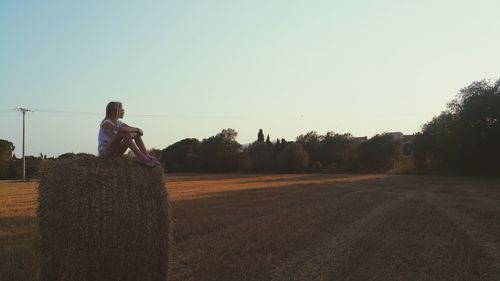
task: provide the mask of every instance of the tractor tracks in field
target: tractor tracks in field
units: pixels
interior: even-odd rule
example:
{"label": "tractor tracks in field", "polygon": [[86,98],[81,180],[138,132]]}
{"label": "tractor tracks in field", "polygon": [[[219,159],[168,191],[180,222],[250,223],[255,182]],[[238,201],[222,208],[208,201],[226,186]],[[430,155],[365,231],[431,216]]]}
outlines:
{"label": "tractor tracks in field", "polygon": [[377,226],[377,222],[381,220],[385,214],[394,210],[401,206],[415,196],[415,193],[409,193],[397,197],[395,200],[383,202],[370,211],[367,215],[353,222],[336,233],[324,238],[316,247],[299,252],[294,258],[277,267],[273,270],[271,280],[285,280],[290,281],[309,280],[313,281],[318,280],[324,280],[328,279],[329,271],[325,271],[325,268],[331,268],[335,265],[341,263],[345,256],[349,254],[349,248],[355,241],[363,239],[371,230]]}
{"label": "tractor tracks in field", "polygon": [[[189,209],[189,216],[198,216],[198,211],[203,211],[203,216],[208,222],[199,223],[204,226],[197,229],[192,229],[188,231],[180,231],[177,238],[180,242],[196,238],[198,236],[203,236],[220,233],[232,228],[238,228],[243,225],[247,225],[264,220],[268,220],[300,214],[301,210],[305,212],[316,209],[319,205],[329,204],[333,201],[343,200],[357,195],[371,188],[368,187],[356,187],[344,186],[333,189],[319,189],[315,190],[314,187],[305,187],[301,185],[297,185],[292,188],[289,187],[283,190],[280,188],[265,192],[252,193],[252,196],[239,196],[231,198],[218,197],[212,199],[217,203],[210,203],[210,208],[205,208],[197,206]],[[173,212],[176,212],[175,207]]]}
{"label": "tractor tracks in field", "polygon": [[[200,223],[200,228],[193,224],[191,229],[187,224],[177,236],[175,249],[173,254],[176,261],[174,267],[176,272],[184,272],[182,278],[178,276],[177,280],[186,280],[203,272],[217,270],[192,266],[189,270],[185,266],[195,259],[206,260],[205,256],[209,258],[219,257],[224,260],[224,256],[233,256],[233,264],[249,265],[245,260],[247,256],[259,256],[264,259],[270,259],[266,262],[260,259],[254,263],[253,267],[247,266],[242,267],[246,273],[242,275],[253,280],[268,280],[262,273],[271,271],[272,267],[277,261],[299,249],[306,248],[324,233],[337,225],[345,225],[369,212],[379,202],[383,202],[398,195],[388,194],[373,194],[370,186],[355,187],[349,185],[335,188],[315,188],[309,187],[301,192],[287,192],[285,196],[279,196],[264,204],[261,198],[247,199],[245,204],[237,203],[231,208],[226,208],[225,204],[214,206],[215,210],[206,210],[205,215],[212,212],[211,218]],[[252,214],[247,210],[263,204],[267,206],[265,210]],[[233,265],[222,266],[218,263],[211,266],[228,271]],[[266,194],[261,194],[266,199],[273,198],[278,194]],[[240,198],[228,198],[233,202],[239,202]],[[175,252],[191,254],[179,256]],[[240,205],[249,205],[242,210]],[[241,276],[237,276],[235,280],[241,280]],[[338,212],[343,215],[337,217]]]}
{"label": "tractor tracks in field", "polygon": [[477,189],[471,188],[462,188],[463,196],[454,198],[449,196],[433,193],[428,193],[426,197],[426,201],[435,207],[444,216],[451,220],[455,226],[460,231],[486,255],[485,260],[489,261],[496,277],[500,278],[500,209],[498,204],[493,200],[485,198],[477,199],[476,196]]}
{"label": "tractor tracks in field", "polygon": [[371,192],[391,193],[399,197],[381,203],[364,216],[348,225],[325,236],[312,247],[299,252],[291,259],[284,260],[273,269],[271,281],[318,280],[500,280],[499,217],[498,206],[495,201],[486,201],[471,189],[454,188],[445,192],[441,186],[427,185],[421,189],[394,188],[390,190],[382,186]]}
{"label": "tractor tracks in field", "polygon": [[179,202],[178,224],[174,254],[176,262],[172,270],[177,273],[173,280],[243,280],[268,281],[369,280],[373,281],[396,280],[441,280],[445,281],[466,280],[500,280],[499,263],[499,251],[500,200],[496,199],[500,191],[492,187],[494,183],[479,184],[479,189],[469,188],[475,181],[464,179],[409,176],[405,177],[393,176],[358,184],[312,185],[293,185],[285,187],[225,193],[201,201]]}

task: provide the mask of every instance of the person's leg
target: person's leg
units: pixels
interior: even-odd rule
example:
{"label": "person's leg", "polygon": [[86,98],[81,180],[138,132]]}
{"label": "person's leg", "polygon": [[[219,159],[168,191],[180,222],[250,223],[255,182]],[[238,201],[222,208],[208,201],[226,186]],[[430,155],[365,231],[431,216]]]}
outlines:
{"label": "person's leg", "polygon": [[117,153],[118,155],[118,151],[122,149],[121,146],[121,145],[123,138],[124,137],[118,134],[113,136],[108,144],[105,149],[103,156],[106,157],[111,157],[116,155]]}
{"label": "person's leg", "polygon": [[132,139],[131,135],[127,133],[119,133],[112,138],[106,149],[104,156],[114,157],[118,157],[123,155],[129,147],[139,159],[145,159],[146,155],[140,151],[140,150],[136,145]]}
{"label": "person's leg", "polygon": [[123,138],[123,139],[117,151],[116,152],[115,156],[120,156],[124,154],[128,147],[129,148],[134,152],[134,153],[138,159],[148,159],[147,157],[147,153],[144,153],[136,144],[133,139],[133,135],[129,133],[123,133],[121,134]]}
{"label": "person's leg", "polygon": [[118,157],[123,155],[129,147],[133,151],[138,159],[143,165],[150,167],[154,167],[158,164],[153,161],[145,154],[139,149],[133,140],[131,134],[127,133],[120,133],[113,138],[110,142],[106,148],[106,152],[105,152],[104,156],[111,157]]}
{"label": "person's leg", "polygon": [[135,143],[142,153],[149,156],[149,154],[141,137],[139,134],[136,134],[133,138],[135,142]]}
{"label": "person's leg", "polygon": [[133,137],[136,144],[141,151],[142,152],[147,156],[148,156],[150,160],[159,165],[160,164],[159,160],[154,157],[155,156],[150,155],[146,148],[144,143],[142,140],[141,136],[138,134]]}
{"label": "person's leg", "polygon": [[137,160],[142,164],[149,167],[154,167],[159,165],[147,157],[147,155],[143,154],[131,138],[125,138],[120,144],[119,148],[117,151],[115,156],[120,156],[124,154],[127,149],[128,148],[129,148],[135,153],[136,157]]}

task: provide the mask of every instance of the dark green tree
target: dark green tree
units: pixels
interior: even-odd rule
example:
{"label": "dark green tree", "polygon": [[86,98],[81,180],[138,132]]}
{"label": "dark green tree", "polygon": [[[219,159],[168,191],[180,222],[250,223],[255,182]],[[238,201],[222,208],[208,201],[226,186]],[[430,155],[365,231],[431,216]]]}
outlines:
{"label": "dark green tree", "polygon": [[257,142],[264,142],[264,134],[262,129],[259,129],[258,135]]}
{"label": "dark green tree", "polygon": [[460,91],[457,97],[449,106],[452,111],[455,115],[458,121],[458,128],[454,133],[461,138],[456,140],[455,149],[463,149],[463,164],[461,173],[481,175],[500,175],[500,166],[499,162],[500,156],[500,78],[495,83],[485,80],[475,82]]}
{"label": "dark green tree", "polygon": [[212,172],[233,172],[238,171],[244,159],[244,155],[242,151],[242,147],[236,140],[237,132],[233,129],[228,128],[221,131],[221,133],[203,140],[199,148],[200,162],[203,171]]}
{"label": "dark green tree", "polygon": [[[44,161],[52,161],[50,160],[45,160],[38,158],[40,157],[32,156],[25,156],[25,170],[26,174],[25,174],[27,179],[38,178],[39,176],[39,167],[43,160]],[[22,178],[22,158],[20,159],[12,159],[12,160],[9,164],[9,168],[11,176],[11,178]],[[72,154],[75,155],[77,154]]]}
{"label": "dark green tree", "polygon": [[164,163],[166,168],[170,172],[195,172],[199,171],[200,166],[199,161],[199,156],[198,151],[201,143],[198,139],[194,138],[187,138],[173,144],[162,150],[160,158],[160,162]]}
{"label": "dark green tree", "polygon": [[270,137],[268,134],[266,140],[266,145],[268,152],[271,156],[272,158],[274,151],[274,144],[270,141]]}
{"label": "dark green tree", "polygon": [[351,134],[337,134],[329,131],[322,139],[319,146],[319,154],[318,159],[324,168],[331,172],[351,172],[354,168],[357,155],[356,154],[356,144]]}
{"label": "dark green tree", "polygon": [[12,155],[15,148],[12,142],[6,140],[0,139],[0,179],[7,179],[12,177],[11,172],[10,166],[10,162],[12,159]]}
{"label": "dark green tree", "polygon": [[276,159],[282,151],[286,145],[286,140],[282,138],[281,140],[281,142],[279,138],[278,138],[274,147],[273,152],[274,158]]}
{"label": "dark green tree", "polygon": [[377,134],[377,135],[362,143],[357,148],[358,164],[362,172],[385,172],[392,168],[396,162],[402,156],[402,145],[401,141],[395,140],[390,134]]}
{"label": "dark green tree", "polygon": [[460,90],[457,96],[448,106],[448,110],[423,126],[422,131],[417,135],[413,149],[415,165],[421,169],[439,173],[469,174],[480,175],[500,175],[500,166],[497,161],[500,157],[500,112],[500,79],[494,82],[484,80],[475,82]]}
{"label": "dark green tree", "polygon": [[311,131],[302,136],[302,134],[296,138],[296,142],[302,145],[303,149],[310,155],[310,163],[315,163],[315,161],[319,159],[321,155],[320,146],[320,144],[324,136],[318,135],[315,131]]}
{"label": "dark green tree", "polygon": [[270,150],[267,144],[259,142],[255,142],[249,146],[246,150],[247,159],[248,161],[247,165],[246,170],[252,172],[272,172],[274,163],[273,154],[273,149]]}
{"label": "dark green tree", "polygon": [[452,173],[460,168],[461,163],[459,159],[464,157],[455,153],[464,154],[455,146],[459,145],[455,138],[458,137],[458,123],[453,113],[449,111],[445,111],[423,126],[422,132],[416,134],[413,146],[413,154],[415,167],[420,170],[426,172],[439,172]]}
{"label": "dark green tree", "polygon": [[309,154],[305,151],[300,143],[289,143],[283,150],[279,155],[277,159],[277,171],[283,173],[298,173],[306,171],[310,160]]}

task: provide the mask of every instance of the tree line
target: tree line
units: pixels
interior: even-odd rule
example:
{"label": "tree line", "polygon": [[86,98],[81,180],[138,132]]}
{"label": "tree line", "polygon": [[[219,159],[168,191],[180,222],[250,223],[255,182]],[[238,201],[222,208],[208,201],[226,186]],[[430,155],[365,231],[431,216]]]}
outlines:
{"label": "tree line", "polygon": [[293,141],[288,141],[282,138],[272,142],[269,136],[264,140],[262,128],[260,129],[254,142],[244,147],[236,141],[237,132],[231,128],[222,130],[219,134],[202,140],[191,138],[184,139],[169,146],[161,151],[160,161],[164,163],[168,170],[172,172],[226,172],[279,173],[330,172],[384,172],[393,167],[395,162],[403,157],[402,143],[389,134],[380,134],[361,142],[349,134],[338,134],[329,132],[322,136],[313,131],[299,136]]}
{"label": "tree line", "polygon": [[196,139],[184,139],[166,148],[161,151],[161,160],[171,172],[246,172],[269,173],[336,172],[342,173],[357,172],[387,172],[392,170],[398,172],[424,173],[458,175],[477,175],[500,176],[500,79],[494,81],[486,80],[476,81],[459,91],[456,97],[447,105],[447,109],[427,123],[422,128],[409,142],[386,133],[378,134],[367,140],[360,140],[351,135],[328,132],[321,136],[314,131],[298,136],[293,142],[281,138],[271,143],[269,134],[265,140],[262,129],[258,131],[256,141],[243,148],[235,139],[238,133],[232,129],[226,129],[214,136],[200,141]]}
{"label": "tree line", "polygon": [[[153,151],[165,165],[169,172],[199,172],[222,173],[238,172],[261,173],[294,173],[317,172],[344,173],[380,173],[392,171],[423,173],[467,175],[500,175],[500,79],[495,81],[482,80],[475,82],[460,90],[456,97],[447,105],[447,109],[427,123],[423,125],[421,130],[409,141],[387,133],[378,134],[369,139],[354,138],[350,133],[342,134],[331,132],[321,135],[314,131],[299,135],[293,140],[278,138],[272,141],[269,135],[265,136],[262,128],[258,131],[254,142],[244,146],[236,141],[237,133],[234,129],[228,128],[215,135],[204,139],[188,138],[179,141],[161,150]],[[14,146],[10,141],[0,140],[0,178],[20,178],[20,160],[13,156]],[[34,175],[38,164],[44,159],[40,157],[27,157],[27,176]]]}
{"label": "tree line", "polygon": [[[15,147],[12,142],[6,140],[0,139],[0,179],[18,179],[22,178],[22,159],[17,158],[14,153]],[[31,178],[36,177],[38,173],[38,167],[43,159],[47,159],[46,155],[39,154],[41,155],[39,157],[31,156],[25,156],[25,167],[26,177]]]}

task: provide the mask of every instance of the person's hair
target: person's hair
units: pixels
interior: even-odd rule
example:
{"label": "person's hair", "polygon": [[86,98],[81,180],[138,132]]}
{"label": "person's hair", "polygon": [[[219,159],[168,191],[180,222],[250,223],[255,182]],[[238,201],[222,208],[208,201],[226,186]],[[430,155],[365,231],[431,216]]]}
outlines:
{"label": "person's hair", "polygon": [[118,110],[122,105],[122,103],[121,102],[111,101],[113,102],[109,102],[106,107],[106,114],[105,119],[116,119],[116,118],[118,115]]}

